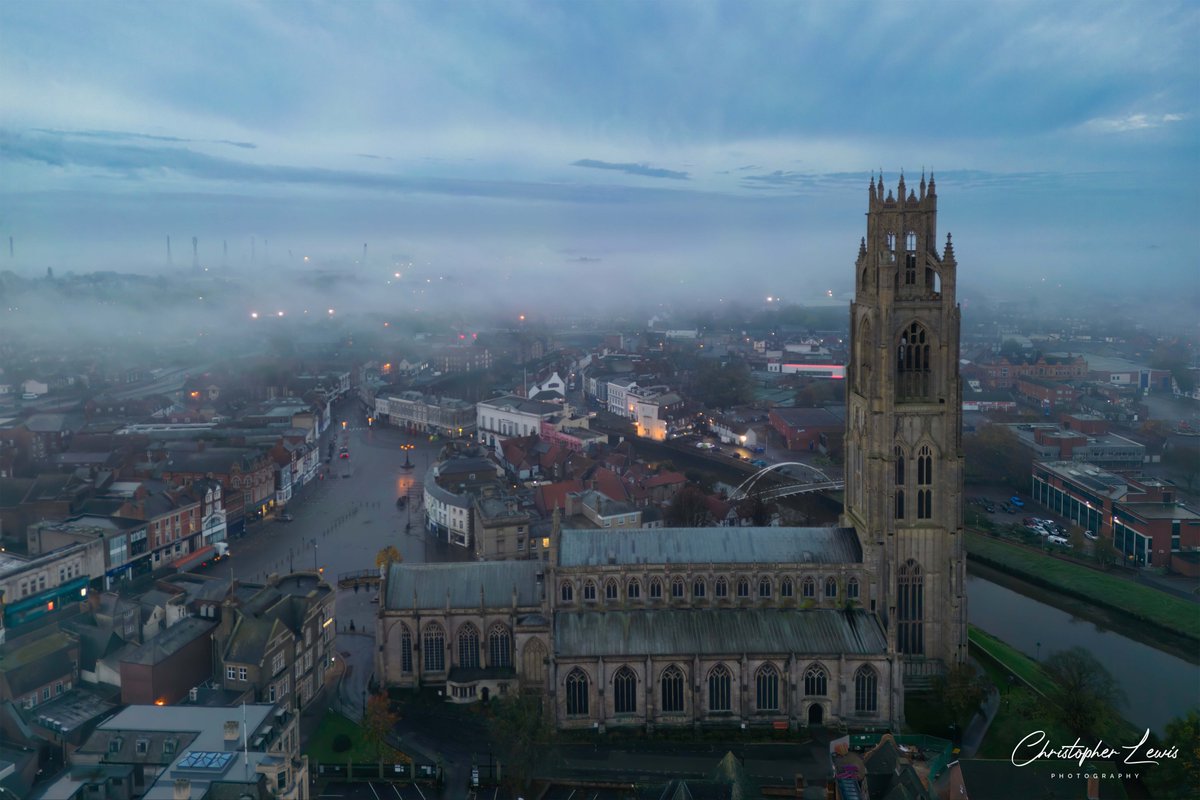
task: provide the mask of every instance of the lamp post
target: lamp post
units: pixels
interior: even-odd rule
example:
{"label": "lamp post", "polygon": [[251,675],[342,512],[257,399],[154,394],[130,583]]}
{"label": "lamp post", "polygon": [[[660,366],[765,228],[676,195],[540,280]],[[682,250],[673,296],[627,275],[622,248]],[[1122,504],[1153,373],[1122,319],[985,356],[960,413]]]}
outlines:
{"label": "lamp post", "polygon": [[400,446],[400,449],[405,452],[405,462],[402,466],[403,469],[408,470],[414,469],[410,459],[410,451],[416,446],[411,443],[407,443]]}

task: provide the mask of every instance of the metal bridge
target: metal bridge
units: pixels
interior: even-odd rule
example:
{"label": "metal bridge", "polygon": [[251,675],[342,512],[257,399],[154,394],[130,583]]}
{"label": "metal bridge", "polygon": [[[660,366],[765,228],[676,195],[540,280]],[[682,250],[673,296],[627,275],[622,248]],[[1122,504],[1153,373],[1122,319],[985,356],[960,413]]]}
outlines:
{"label": "metal bridge", "polygon": [[[766,500],[775,499],[802,494],[844,489],[844,480],[834,480],[817,468],[801,462],[781,462],[764,468],[753,474],[739,485],[730,496],[730,501],[737,501],[752,496]],[[809,471],[815,476],[815,480],[758,486],[759,482],[765,477],[774,473],[778,476],[785,467],[799,467]]]}

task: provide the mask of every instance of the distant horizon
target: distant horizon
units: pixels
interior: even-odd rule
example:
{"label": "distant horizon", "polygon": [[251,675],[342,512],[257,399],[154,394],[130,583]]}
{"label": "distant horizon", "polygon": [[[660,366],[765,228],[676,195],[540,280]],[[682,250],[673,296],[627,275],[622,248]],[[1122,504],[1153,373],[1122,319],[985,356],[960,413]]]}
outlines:
{"label": "distant horizon", "polygon": [[881,171],[886,187],[936,173],[940,199],[939,237],[954,233],[963,285],[985,292],[1025,292],[1047,282],[1063,293],[1158,294],[1167,302],[1194,288],[1200,265],[1190,232],[1200,214],[1198,121],[1200,8],[1191,3],[983,3],[676,2],[516,0],[510,3],[245,4],[215,0],[202,5],[168,4],[130,24],[134,9],[62,2],[0,5],[8,46],[0,52],[0,154],[6,173],[0,192],[0,269],[159,272],[167,267],[166,236],[176,269],[191,265],[191,237],[198,237],[202,265],[218,266],[228,241],[230,263],[240,268],[354,261],[366,241],[373,266],[410,260],[484,288],[503,280],[499,294],[549,303],[581,288],[613,301],[621,289],[663,302],[737,293],[803,298],[847,286],[862,227],[868,182]]}

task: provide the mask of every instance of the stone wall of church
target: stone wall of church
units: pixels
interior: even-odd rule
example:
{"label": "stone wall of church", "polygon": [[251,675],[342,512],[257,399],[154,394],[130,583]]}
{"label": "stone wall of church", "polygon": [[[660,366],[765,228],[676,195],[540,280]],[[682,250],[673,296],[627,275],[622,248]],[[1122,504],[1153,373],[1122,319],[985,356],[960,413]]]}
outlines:
{"label": "stone wall of church", "polygon": [[552,608],[577,609],[695,608],[740,607],[818,608],[844,607],[849,599],[858,607],[872,610],[870,586],[865,566],[857,563],[841,564],[816,563],[812,564],[702,564],[609,566],[586,569],[557,569],[554,574]]}
{"label": "stone wall of church", "polygon": [[637,656],[615,654],[599,658],[560,658],[554,664],[553,708],[559,728],[587,728],[656,725],[719,725],[740,724],[763,726],[784,722],[790,728],[841,720],[857,726],[887,723],[893,691],[890,666],[884,656],[848,658],[837,655],[818,657],[759,653],[728,657],[682,654],[675,656]]}
{"label": "stone wall of church", "polygon": [[[444,684],[450,670],[456,667],[479,669],[510,667],[520,674],[522,670],[520,660],[531,639],[540,639],[544,648],[548,643],[548,627],[540,607],[516,609],[510,608],[430,610],[382,610],[376,622],[376,641],[379,645],[376,672],[388,686],[407,687]],[[531,615],[541,624],[521,624],[520,620]]]}

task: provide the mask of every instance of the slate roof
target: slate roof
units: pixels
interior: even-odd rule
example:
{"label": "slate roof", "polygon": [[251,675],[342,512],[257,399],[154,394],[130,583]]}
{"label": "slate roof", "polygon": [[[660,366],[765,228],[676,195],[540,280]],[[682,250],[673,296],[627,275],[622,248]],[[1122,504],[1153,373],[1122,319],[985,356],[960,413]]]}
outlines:
{"label": "slate roof", "polygon": [[615,530],[566,530],[562,532],[559,551],[559,565],[566,567],[600,566],[610,564],[733,563],[862,563],[862,549],[854,528],[742,527],[714,527],[710,528],[670,528]]}
{"label": "slate roof", "polygon": [[191,617],[172,625],[145,644],[127,653],[120,659],[122,663],[153,665],[162,662],[202,636],[207,637],[210,631],[217,626],[215,620]]}
{"label": "slate roof", "polygon": [[542,599],[536,576],[545,571],[545,565],[538,561],[423,564],[391,564],[386,589],[386,608],[393,610],[404,610],[413,608],[415,592],[418,609],[445,608],[448,594],[451,608],[474,608],[480,605],[480,595],[482,587],[484,605],[491,607],[502,607],[511,605],[514,587],[516,588],[518,605],[525,607],[540,605]]}
{"label": "slate roof", "polygon": [[229,662],[249,664],[261,664],[265,657],[266,644],[275,636],[277,630],[281,631],[287,627],[277,619],[260,619],[240,614],[225,649],[224,659]]}
{"label": "slate roof", "polygon": [[640,656],[691,654],[714,655],[738,655],[744,653],[781,653],[870,655],[886,653],[886,637],[877,619],[864,611],[732,608],[728,609],[653,609],[630,611],[612,611],[558,612],[555,617],[555,649],[559,657],[598,657],[616,653]]}

